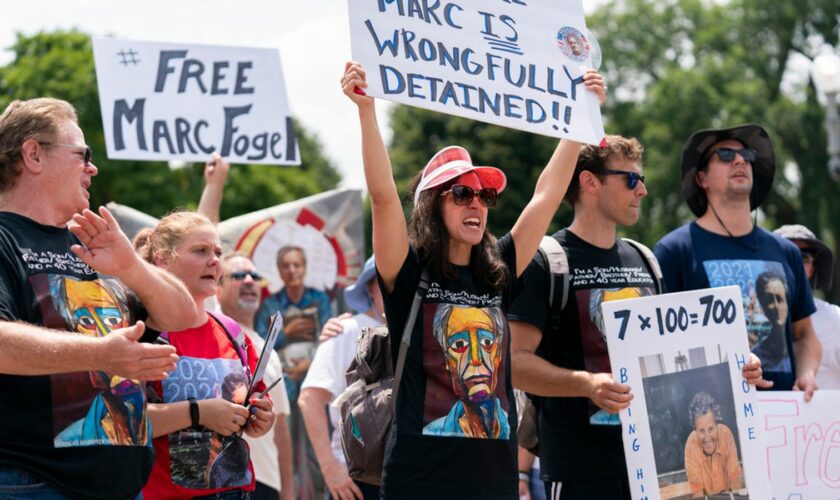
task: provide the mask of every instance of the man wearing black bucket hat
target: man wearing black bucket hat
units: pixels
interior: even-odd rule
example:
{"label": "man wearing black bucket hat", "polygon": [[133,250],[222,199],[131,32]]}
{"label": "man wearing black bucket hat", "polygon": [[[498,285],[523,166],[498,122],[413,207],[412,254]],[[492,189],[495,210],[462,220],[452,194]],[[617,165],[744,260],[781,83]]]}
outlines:
{"label": "man wearing black bucket hat", "polygon": [[[772,185],[775,169],[775,157],[772,143],[766,131],[760,125],[748,124],[725,129],[701,130],[693,133],[684,146],[682,158],[682,194],[697,219],[669,233],[656,245],[654,252],[661,266],[667,291],[672,292],[738,284],[741,289],[751,349],[761,360],[764,378],[777,390],[802,390],[806,392],[805,399],[809,401],[816,387],[816,374],[823,350],[814,332],[810,317],[816,311],[798,248],[790,242],[757,226],[750,214],[767,198]],[[770,384],[757,384],[766,389]]]}
{"label": "man wearing black bucket hat", "polygon": [[[822,389],[840,389],[840,307],[815,297],[816,312],[811,317],[814,329],[823,347],[823,356],[817,376],[817,385]],[[821,290],[827,297],[832,285],[833,261],[833,253],[829,247],[821,241],[804,225],[794,224],[778,227],[774,233],[790,240],[798,247],[801,252],[805,273],[814,289]]]}

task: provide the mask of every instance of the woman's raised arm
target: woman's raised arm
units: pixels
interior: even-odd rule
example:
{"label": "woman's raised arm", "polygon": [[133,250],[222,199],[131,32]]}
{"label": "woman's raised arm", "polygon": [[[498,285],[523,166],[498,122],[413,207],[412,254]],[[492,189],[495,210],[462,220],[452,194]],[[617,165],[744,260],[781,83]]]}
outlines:
{"label": "woman's raised arm", "polygon": [[[560,141],[552,156],[538,179],[534,194],[515,224],[511,232],[515,244],[517,259],[516,276],[521,275],[537,251],[539,244],[564,197],[574,171],[581,147],[580,143],[565,139]],[[588,90],[596,93],[601,103],[605,102],[605,93],[606,87],[600,74],[593,70],[588,70],[584,76],[584,83]]]}
{"label": "woman's raised arm", "polygon": [[347,62],[341,83],[343,91],[358,107],[362,138],[362,153],[366,183],[371,200],[373,245],[376,265],[388,292],[392,291],[397,274],[407,256],[409,244],[407,226],[393,174],[391,163],[376,119],[374,99],[365,95],[363,90],[367,87],[365,70],[357,63]]}

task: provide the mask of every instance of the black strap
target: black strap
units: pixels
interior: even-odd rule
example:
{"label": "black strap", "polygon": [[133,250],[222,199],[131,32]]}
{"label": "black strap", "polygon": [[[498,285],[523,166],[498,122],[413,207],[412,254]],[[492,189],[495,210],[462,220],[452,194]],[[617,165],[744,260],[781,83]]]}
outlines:
{"label": "black strap", "polygon": [[396,400],[403,372],[408,349],[410,345],[413,327],[423,298],[429,287],[429,276],[427,270],[424,269],[421,275],[420,282],[416,291],[410,312],[405,324],[404,328],[396,366],[394,376],[394,385],[392,391],[392,400],[396,405]]}

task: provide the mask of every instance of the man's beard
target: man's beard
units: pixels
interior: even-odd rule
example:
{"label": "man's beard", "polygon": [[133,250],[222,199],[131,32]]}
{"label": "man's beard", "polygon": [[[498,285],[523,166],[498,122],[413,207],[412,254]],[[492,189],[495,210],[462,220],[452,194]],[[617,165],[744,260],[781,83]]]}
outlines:
{"label": "man's beard", "polygon": [[237,302],[239,309],[245,312],[256,312],[259,306],[259,300],[252,300],[244,298],[239,298]]}

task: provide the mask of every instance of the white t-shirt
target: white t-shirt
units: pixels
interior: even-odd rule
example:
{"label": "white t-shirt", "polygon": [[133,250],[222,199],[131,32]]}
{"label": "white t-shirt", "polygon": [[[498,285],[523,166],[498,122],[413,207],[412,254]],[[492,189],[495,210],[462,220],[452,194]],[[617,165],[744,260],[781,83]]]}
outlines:
{"label": "white t-shirt", "polygon": [[[331,402],[347,387],[345,375],[346,371],[353,359],[356,351],[357,340],[361,332],[365,328],[382,325],[382,323],[365,314],[357,314],[351,318],[341,321],[343,333],[319,345],[301,389],[309,387],[324,389],[332,394]],[[339,432],[333,431],[331,439],[331,447],[334,455],[339,462],[345,463],[344,453],[341,444]],[[340,415],[338,410],[330,406],[329,411],[332,428],[337,430]]]}
{"label": "white t-shirt", "polygon": [[823,353],[819,370],[816,377],[817,387],[821,389],[840,389],[840,307],[826,302],[815,297],[816,312],[811,317],[812,323],[817,336],[822,343]]}
{"label": "white t-shirt", "polygon": [[[248,442],[250,449],[250,456],[254,469],[256,480],[278,491],[281,491],[281,484],[278,449],[275,443],[274,430],[273,426],[266,434],[258,438],[254,438],[243,433],[244,439]],[[277,418],[283,418],[290,413],[289,402],[284,382],[279,382],[269,392],[273,405],[273,410]],[[263,376],[263,381],[268,385],[283,376],[282,364],[275,350],[270,349],[271,356]],[[251,341],[257,353],[262,353],[265,342],[255,331],[240,324],[243,330]]]}

